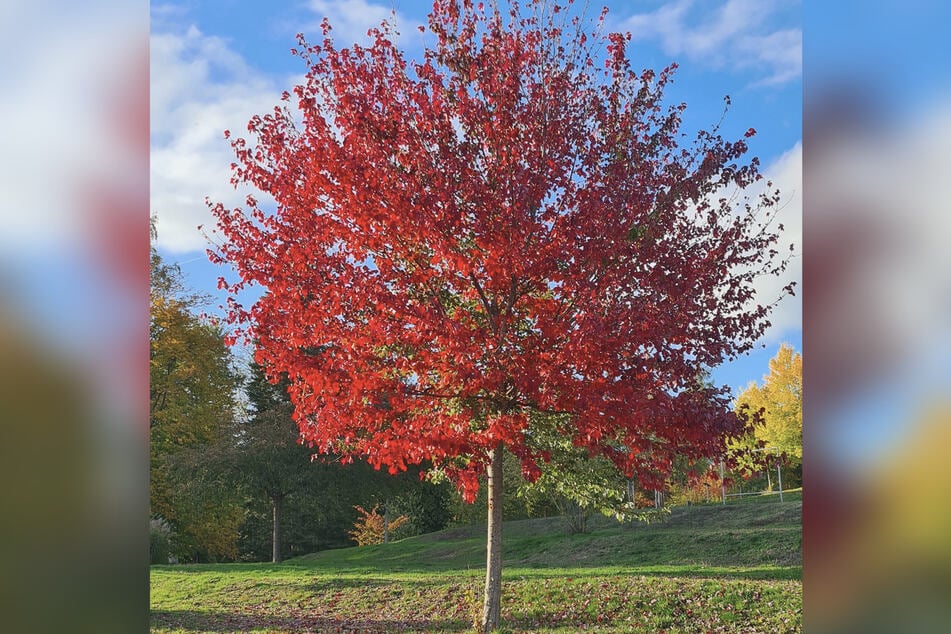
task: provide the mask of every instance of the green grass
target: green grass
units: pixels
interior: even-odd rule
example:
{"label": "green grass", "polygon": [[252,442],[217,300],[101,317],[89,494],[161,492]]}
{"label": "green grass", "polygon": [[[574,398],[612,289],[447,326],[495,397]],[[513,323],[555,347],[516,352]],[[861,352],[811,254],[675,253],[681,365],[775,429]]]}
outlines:
{"label": "green grass", "polygon": [[[801,501],[743,503],[676,508],[664,522],[620,525],[604,517],[593,521],[588,534],[566,535],[559,517],[505,523],[502,619],[507,632],[575,632],[581,629],[605,632],[801,632]],[[238,564],[153,567],[151,573],[152,632],[165,634],[207,632],[467,632],[480,611],[485,551],[484,525],[447,530],[385,545],[318,552],[279,564]]]}

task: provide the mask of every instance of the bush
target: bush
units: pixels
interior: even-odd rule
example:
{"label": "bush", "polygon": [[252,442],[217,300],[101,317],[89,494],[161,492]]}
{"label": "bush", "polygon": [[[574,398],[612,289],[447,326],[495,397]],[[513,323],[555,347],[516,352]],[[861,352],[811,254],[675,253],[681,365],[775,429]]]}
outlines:
{"label": "bush", "polygon": [[[354,523],[354,529],[348,532],[352,539],[360,546],[378,544],[383,543],[386,530],[386,522],[383,516],[377,513],[378,505],[367,511],[359,505],[354,507],[362,516]],[[389,522],[389,532],[391,536],[395,530],[409,519],[406,515],[402,515]]]}
{"label": "bush", "polygon": [[673,506],[679,506],[691,504],[717,503],[721,502],[721,482],[714,472],[708,471],[699,475],[686,478],[681,482],[672,483],[669,488],[668,502]]}

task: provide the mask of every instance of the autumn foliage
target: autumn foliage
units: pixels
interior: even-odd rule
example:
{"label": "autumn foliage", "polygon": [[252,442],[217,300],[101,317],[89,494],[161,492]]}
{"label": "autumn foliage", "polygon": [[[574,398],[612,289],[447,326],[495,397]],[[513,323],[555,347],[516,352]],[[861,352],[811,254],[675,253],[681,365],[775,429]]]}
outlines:
{"label": "autumn foliage", "polygon": [[229,316],[239,335],[257,342],[256,357],[274,379],[286,372],[301,434],[316,451],[363,457],[394,472],[423,462],[446,472],[472,499],[492,449],[504,445],[519,458],[527,478],[537,477],[548,456],[534,444],[529,412],[566,413],[557,431],[647,485],[662,482],[675,456],[700,457],[722,453],[725,439],[743,431],[725,390],[696,386],[698,371],[738,356],[765,332],[770,305],[754,305],[753,279],[783,269],[770,221],[775,191],[748,200],[739,193],[759,179],[757,159],[743,160],[749,135],[725,141],[714,128],[684,146],[680,126],[685,104],[666,106],[662,98],[674,70],[634,72],[626,55],[627,35],[601,35],[599,27],[547,3],[531,1],[507,14],[453,0],[436,0],[427,28],[432,43],[419,62],[406,62],[390,26],[373,31],[371,45],[338,48],[326,21],[318,44],[301,40],[295,52],[306,63],[306,78],[274,111],[249,121],[250,141],[234,137],[233,183],[250,184],[276,201],[274,210],[249,196],[244,210],[211,204],[223,241],[210,255],[215,262],[233,264],[241,279],[227,286],[235,295],[247,284],[260,284],[268,291],[250,308],[232,298]]}
{"label": "autumn foliage", "polygon": [[360,546],[384,543],[386,533],[392,534],[398,528],[409,521],[409,516],[401,515],[388,523],[386,518],[378,513],[378,506],[374,506],[369,512],[359,505],[354,507],[360,515],[354,525],[353,529],[347,532],[351,538]]}
{"label": "autumn foliage", "polygon": [[736,408],[740,415],[752,420],[756,418],[753,414],[761,414],[753,428],[754,438],[763,445],[785,454],[793,461],[802,462],[802,355],[798,353],[788,344],[783,344],[777,353],[769,362],[770,373],[764,376],[762,385],[753,382],[737,397]]}
{"label": "autumn foliage", "polygon": [[238,379],[232,367],[230,354],[219,328],[192,314],[203,299],[187,291],[178,266],[165,263],[153,247],[150,251],[149,393],[149,503],[152,519],[159,519],[171,529],[173,553],[182,560],[232,558],[237,555],[236,542],[243,514],[239,502],[231,492],[221,492],[216,485],[197,476],[192,456],[202,453],[225,436],[232,416]]}

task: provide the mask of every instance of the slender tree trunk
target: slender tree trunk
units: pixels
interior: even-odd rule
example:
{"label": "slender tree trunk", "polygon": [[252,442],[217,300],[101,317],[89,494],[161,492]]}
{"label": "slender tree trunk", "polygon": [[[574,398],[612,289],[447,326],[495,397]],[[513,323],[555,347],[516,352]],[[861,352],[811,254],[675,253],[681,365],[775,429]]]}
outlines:
{"label": "slender tree trunk", "polygon": [[488,480],[488,517],[487,540],[487,563],[485,593],[482,623],[483,634],[487,634],[498,628],[500,619],[501,574],[502,570],[502,511],[503,489],[502,464],[503,445],[500,444],[489,453],[490,460],[487,472]]}
{"label": "slender tree trunk", "polygon": [[389,532],[390,526],[388,501],[384,501],[384,544],[389,544]]}
{"label": "slender tree trunk", "polygon": [[272,563],[278,563],[281,561],[280,519],[281,513],[282,495],[272,496],[273,512],[272,543]]}

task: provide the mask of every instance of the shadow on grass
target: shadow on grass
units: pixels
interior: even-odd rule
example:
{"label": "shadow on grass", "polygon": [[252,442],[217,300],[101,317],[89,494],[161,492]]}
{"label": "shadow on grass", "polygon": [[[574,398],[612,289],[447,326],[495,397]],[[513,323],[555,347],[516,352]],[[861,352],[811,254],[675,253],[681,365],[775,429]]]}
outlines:
{"label": "shadow on grass", "polygon": [[648,577],[737,580],[763,580],[767,581],[802,580],[802,566],[783,567],[743,568],[734,569],[717,567],[700,568],[694,567],[661,566],[637,568],[612,568],[608,567],[592,568],[577,567],[573,568],[523,568],[514,566],[507,569],[503,568],[503,577],[505,581],[515,581],[519,579],[550,579],[554,577],[563,577],[584,579],[589,578],[593,579],[616,576],[623,577]]}
{"label": "shadow on grass", "polygon": [[149,567],[151,571],[182,573],[199,573],[203,574],[214,573],[224,573],[241,572],[245,573],[258,572],[284,572],[289,567],[297,567],[301,568],[305,566],[289,566],[287,562],[277,563],[255,563],[235,562],[233,563],[197,563],[158,565],[154,564]]}
{"label": "shadow on grass", "polygon": [[[334,593],[344,589],[349,589],[353,588],[367,590],[371,588],[397,588],[405,592],[430,592],[438,588],[455,587],[468,581],[468,577],[459,576],[455,577],[434,579],[395,579],[391,577],[344,577],[339,576],[315,579],[307,583],[294,583],[288,584],[298,589],[316,593]],[[475,578],[481,578],[481,574]]]}
{"label": "shadow on grass", "polygon": [[363,632],[367,633],[386,632],[462,632],[471,630],[471,625],[460,619],[423,619],[401,620],[353,618],[335,618],[327,616],[309,616],[305,614],[286,616],[181,610],[151,611],[151,627],[156,627],[189,631],[225,633],[258,631],[264,629],[292,632],[335,632],[340,633]]}
{"label": "shadow on grass", "polygon": [[792,566],[783,568],[771,569],[716,570],[696,570],[669,572],[659,571],[645,571],[637,573],[646,576],[657,576],[672,577],[750,580],[802,580],[802,566]]}

